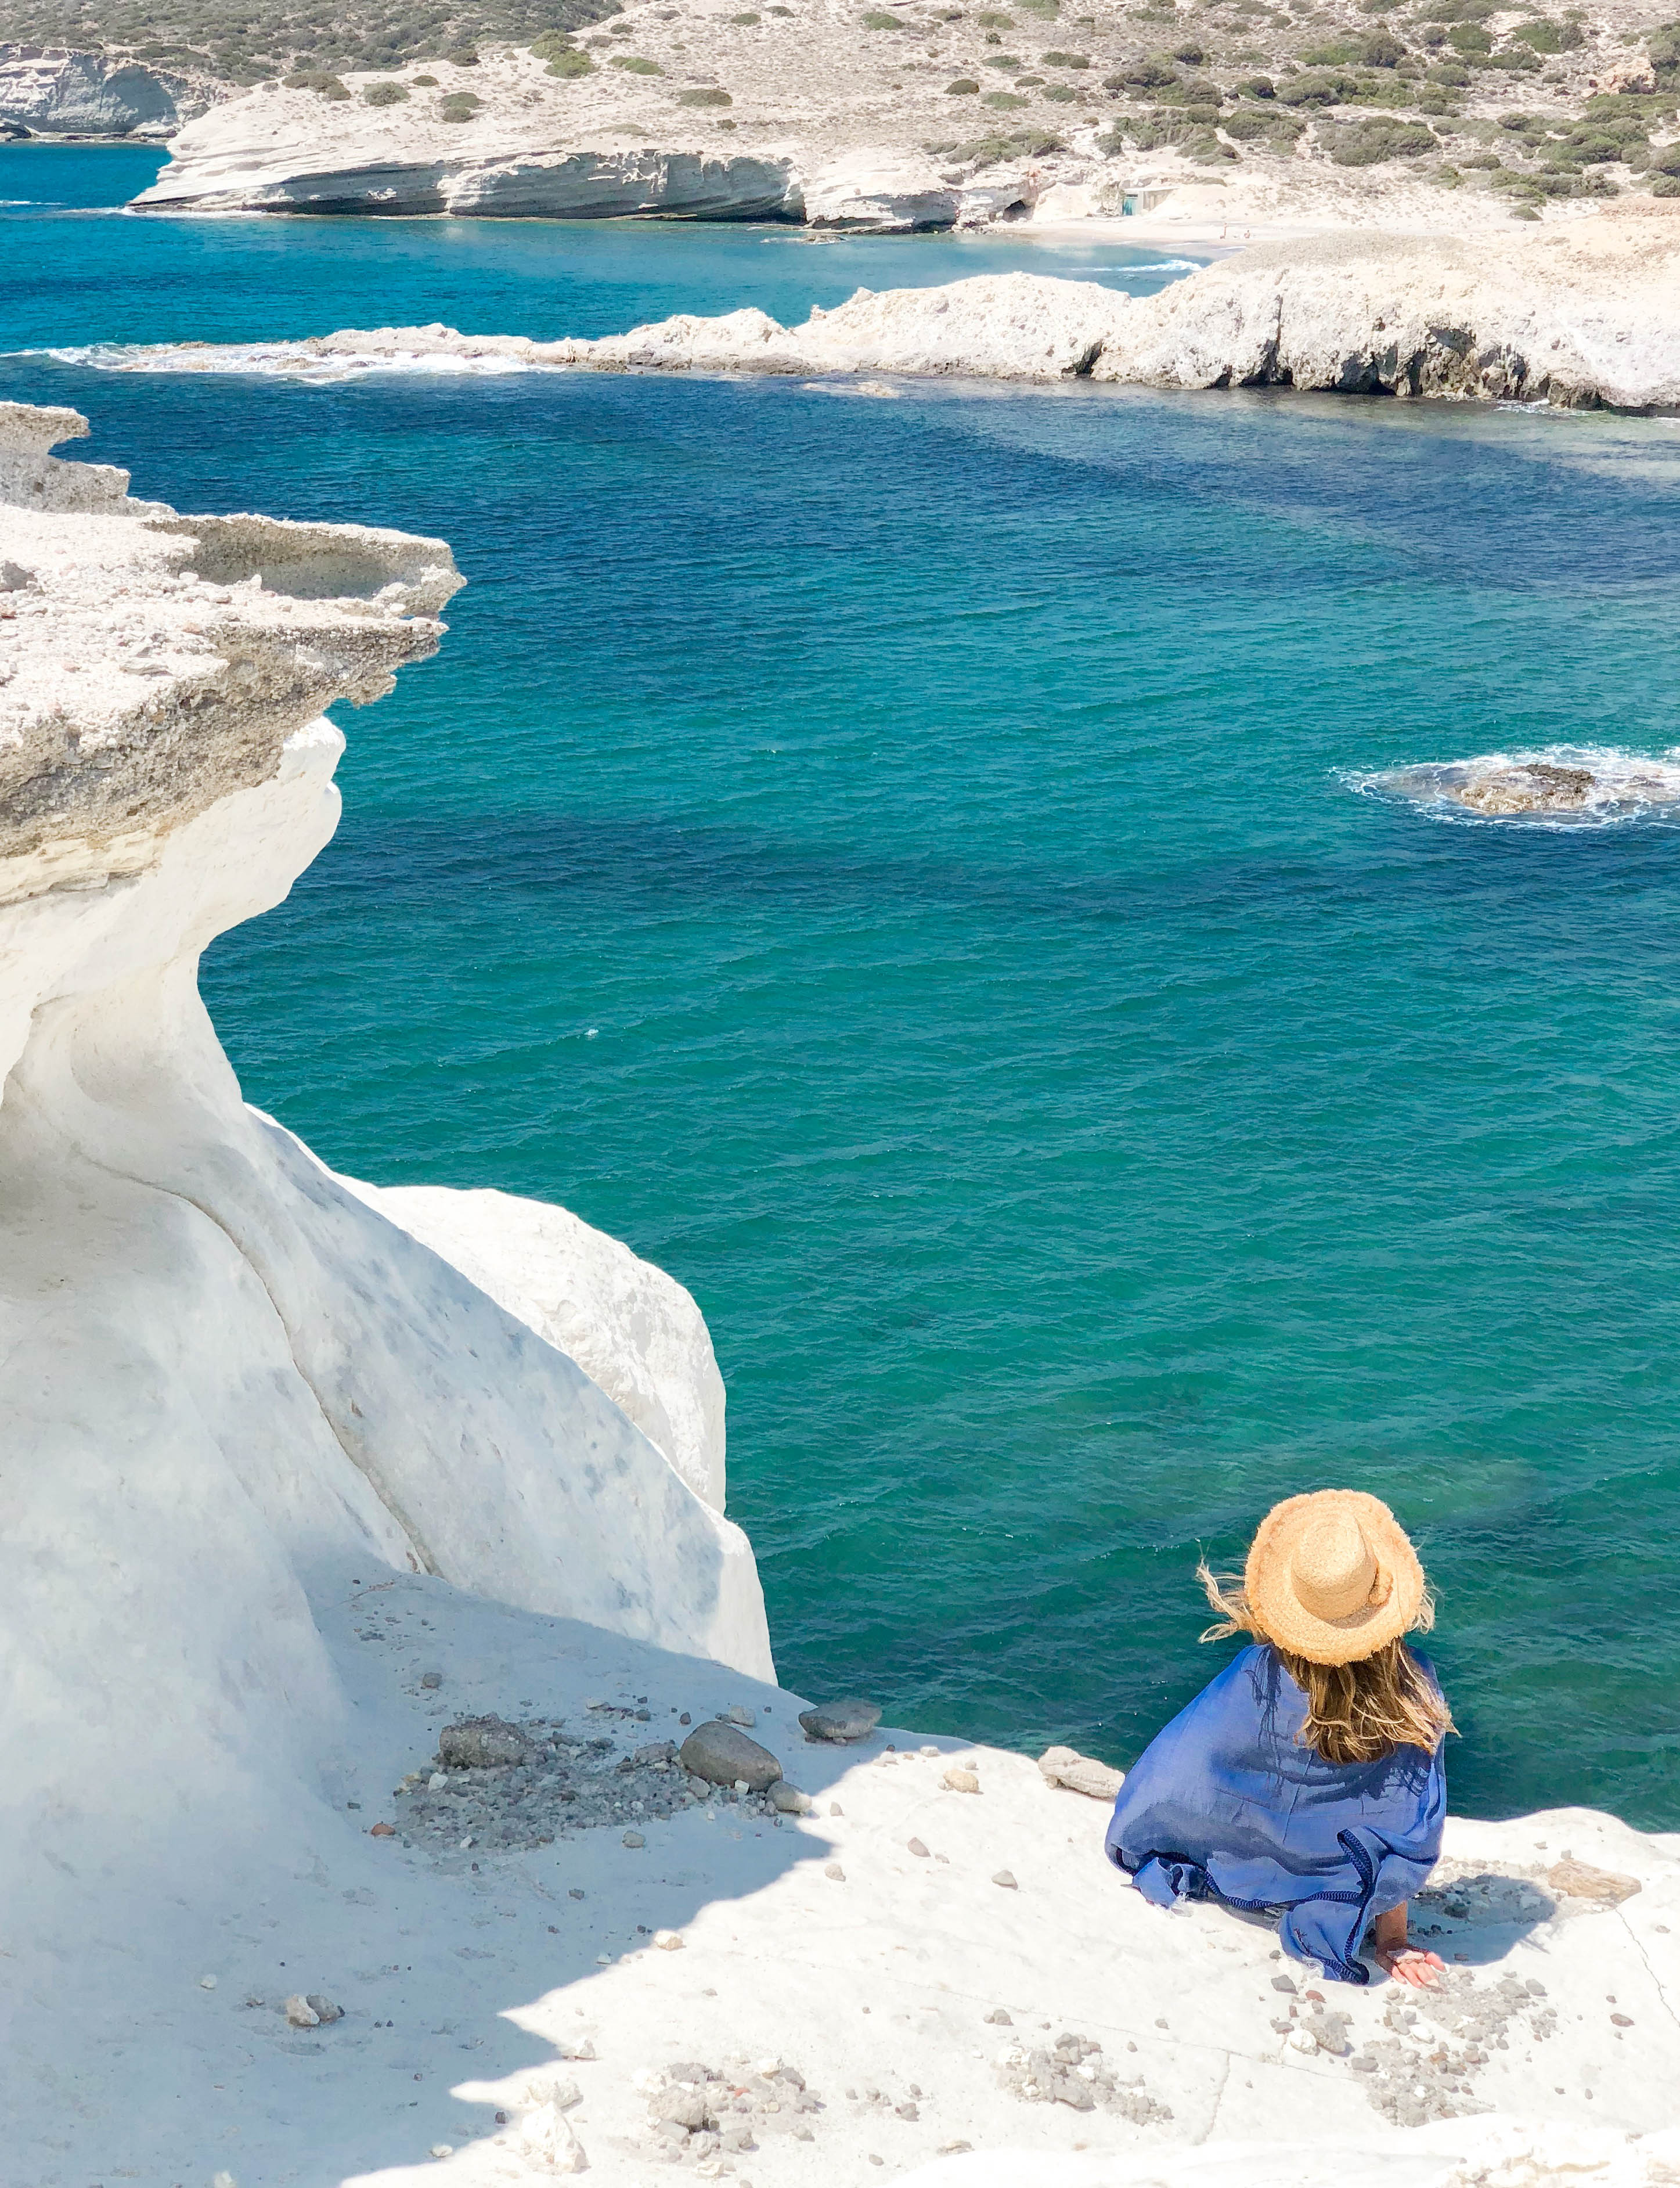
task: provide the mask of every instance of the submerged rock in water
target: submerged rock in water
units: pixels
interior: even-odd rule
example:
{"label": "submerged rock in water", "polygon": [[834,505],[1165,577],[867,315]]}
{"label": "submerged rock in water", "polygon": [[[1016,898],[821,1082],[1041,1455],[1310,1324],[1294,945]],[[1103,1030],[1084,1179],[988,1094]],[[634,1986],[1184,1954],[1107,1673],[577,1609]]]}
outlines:
{"label": "submerged rock in water", "polygon": [[1493,770],[1453,788],[1452,793],[1462,804],[1488,815],[1579,811],[1585,807],[1597,782],[1591,770],[1534,762]]}

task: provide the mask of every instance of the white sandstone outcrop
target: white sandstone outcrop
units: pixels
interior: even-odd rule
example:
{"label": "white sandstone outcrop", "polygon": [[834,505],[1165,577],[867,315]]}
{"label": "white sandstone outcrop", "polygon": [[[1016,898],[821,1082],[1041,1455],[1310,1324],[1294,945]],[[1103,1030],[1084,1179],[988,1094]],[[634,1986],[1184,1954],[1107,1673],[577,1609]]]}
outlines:
{"label": "white sandstone outcrop", "polygon": [[462,335],[445,326],[349,330],[299,341],[224,348],[194,344],[64,353],[130,370],[262,371],[329,380],[422,363],[470,369],[572,369],[972,377],[1040,382],[1074,378],[1193,389],[1285,386],[1304,390],[1525,401],[1666,411],[1680,408],[1680,200],[1632,202],[1572,226],[1484,242],[1435,236],[1326,235],[1252,248],[1142,299],[1094,284],[1018,273],[881,292],[866,290],[790,329],[751,307],[713,317],[685,314],[598,340]]}
{"label": "white sandstone outcrop", "polygon": [[105,138],[161,142],[209,109],[219,90],[224,96],[228,89],[200,78],[127,59],[56,48],[0,43],[0,137],[13,134],[52,138]]}
{"label": "white sandstone outcrop", "polygon": [[373,1187],[346,1177],[347,1188],[459,1270],[480,1289],[575,1362],[666,1457],[690,1486],[718,1512],[724,1507],[725,1391],[703,1317],[691,1294],[669,1275],[562,1208],[493,1190]]}
{"label": "white sandstone outcrop", "polygon": [[[196,991],[197,956],[216,933],[279,900],[335,827],[340,733],[319,712],[334,697],[377,697],[397,666],[436,650],[438,609],[459,582],[443,544],[364,527],[188,516],[122,498],[123,474],[58,463],[46,450],[82,421],[8,405],[0,422],[0,1411],[7,1423],[8,1521],[0,1548],[0,1627],[14,1741],[0,1851],[8,1889],[48,1892],[58,1875],[172,1863],[153,1833],[183,1808],[226,1831],[317,1798],[312,1754],[341,1738],[347,1706],[315,1619],[350,1577],[423,1571],[481,1595],[766,1674],[771,1663],[751,1548],[578,1362],[333,1176],[290,1132],[246,1107]],[[716,1387],[702,1375],[674,1428],[679,1317],[649,1281],[642,1300],[668,1319],[621,1377],[719,1487]],[[574,1266],[571,1312],[606,1334],[636,1314],[623,1272],[600,1250]],[[610,1280],[599,1306],[585,1295],[590,1265]],[[163,1723],[169,1769],[151,1767]]]}

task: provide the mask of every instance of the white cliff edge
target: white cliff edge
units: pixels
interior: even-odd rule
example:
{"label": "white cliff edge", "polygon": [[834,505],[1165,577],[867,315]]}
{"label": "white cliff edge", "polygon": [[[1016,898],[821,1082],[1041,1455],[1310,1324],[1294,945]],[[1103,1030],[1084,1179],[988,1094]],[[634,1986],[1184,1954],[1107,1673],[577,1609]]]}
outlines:
{"label": "white cliff edge", "polygon": [[444,326],[348,330],[303,340],[228,347],[196,343],[65,353],[121,370],[260,371],[324,381],[421,364],[471,370],[577,369],[829,375],[963,376],[1046,383],[1075,379],[1195,390],[1260,386],[1666,411],[1680,409],[1680,200],[1650,200],[1514,240],[1344,234],[1254,247],[1142,299],[1096,284],[1020,273],[982,276],[933,287],[858,291],[845,303],[788,329],[754,307],[708,318],[685,314],[598,340],[463,334]]}
{"label": "white cliff edge", "polygon": [[[196,991],[197,956],[216,933],[279,900],[335,829],[339,733],[320,712],[335,697],[377,698],[398,666],[434,651],[457,574],[443,544],[364,528],[194,516],[126,499],[124,474],[53,459],[50,444],[84,428],[74,414],[0,407],[0,1288],[14,1341],[0,1367],[14,1500],[0,1599],[19,1753],[6,1819],[8,1874],[31,1867],[47,1817],[61,1849],[107,1832],[111,1774],[122,1785],[160,1711],[173,1727],[180,1794],[213,1802],[287,1781],[343,1711],[308,1601],[346,1571],[427,1572],[476,1593],[769,1675],[765,1621],[749,1545],[722,1516],[721,1395],[691,1301],[555,1213],[527,1217],[525,1282],[561,1310],[512,1313],[324,1168],[289,1131],[246,1108]],[[551,1336],[586,1328],[599,1366],[666,1441],[697,1487]],[[633,1320],[642,1356],[609,1356]]]}
{"label": "white cliff edge", "polygon": [[[334,698],[373,699],[437,644],[457,573],[443,543],[365,528],[189,516],[127,498],[123,473],[52,457],[81,419],[0,407],[0,1410],[6,1424],[0,1633],[9,1743],[0,1831],[0,1937],[8,2016],[0,2073],[8,2178],[377,2181],[387,2188],[496,2188],[589,2170],[607,2188],[641,2188],[664,2166],[785,2188],[915,2179],[920,2188],[1669,2188],[1680,2172],[1671,2074],[1680,1970],[1680,1843],[1586,1811],[1447,1827],[1446,1861],[1414,1914],[1451,1971],[1438,1999],[1319,1984],[1280,1961],[1271,1929],[1204,1905],[1161,1914],[1104,1863],[1102,1774],[880,1725],[853,1747],[808,1742],[772,1671],[751,1550],[722,1517],[722,1392],[698,1311],[678,1286],[565,1213],[493,1193],[355,1185],[244,1102],[196,992],[197,954],[213,935],[282,897],[335,825]],[[690,1776],[666,1745],[724,1712],[783,1776],[780,1803],[743,1791],[735,1766]],[[527,1760],[451,1764],[439,1735],[492,1714]]]}

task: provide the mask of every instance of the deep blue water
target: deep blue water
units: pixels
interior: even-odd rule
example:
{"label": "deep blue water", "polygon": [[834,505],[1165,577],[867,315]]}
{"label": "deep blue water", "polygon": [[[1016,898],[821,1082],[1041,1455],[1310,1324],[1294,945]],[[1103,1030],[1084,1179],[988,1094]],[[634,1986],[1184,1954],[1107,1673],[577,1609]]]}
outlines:
{"label": "deep blue water", "polygon": [[[1483,1814],[1587,1801],[1649,1824],[1680,1825],[1680,1643],[1666,1616],[1680,1543],[1675,1046],[1680,1016],[1677,833],[1654,820],[1576,833],[1446,824],[1350,789],[1343,772],[1578,740],[1658,753],[1680,741],[1680,433],[1663,423],[1273,397],[907,386],[895,403],[770,385],[560,375],[304,388],[262,379],[136,377],[11,358],[0,394],[76,403],[96,420],[92,450],[178,505],[364,519],[446,535],[468,575],[443,654],[347,726],[343,828],[284,907],[215,947],[205,992],[246,1088],[338,1166],[380,1181],[489,1184],[560,1199],[678,1274],[703,1304],[730,1389],[730,1506],[758,1546],[782,1674],[809,1690],[865,1689],[903,1721],[1030,1746],[1062,1738],[1124,1762],[1215,1667],[1192,1576],[1198,1547],[1230,1561],[1274,1497],[1332,1482],[1373,1489],[1413,1528],[1442,1600],[1433,1651],[1457,1711],[1453,1804]],[[763,231],[169,223],[16,212],[0,222],[0,344],[266,334],[438,317],[482,330],[583,331],[749,301],[794,317],[812,300],[1006,262],[1085,272],[1018,242],[809,245]],[[103,156],[0,152],[4,197],[20,163]]]}

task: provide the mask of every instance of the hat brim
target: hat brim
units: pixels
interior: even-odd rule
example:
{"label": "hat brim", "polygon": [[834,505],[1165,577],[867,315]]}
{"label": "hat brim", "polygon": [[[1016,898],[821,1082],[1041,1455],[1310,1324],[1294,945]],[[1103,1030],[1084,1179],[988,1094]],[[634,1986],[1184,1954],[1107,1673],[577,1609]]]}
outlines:
{"label": "hat brim", "polygon": [[[1388,1507],[1376,1497],[1356,1491],[1326,1491],[1292,1497],[1273,1508],[1262,1522],[1249,1554],[1244,1582],[1248,1607],[1267,1638],[1288,1653],[1327,1666],[1361,1661],[1404,1634],[1417,1623],[1425,1593],[1424,1575],[1412,1545]],[[1356,1517],[1378,1568],[1379,1599],[1339,1620],[1324,1620],[1309,1611],[1294,1593],[1291,1578],[1294,1549],[1304,1533],[1333,1500]]]}

